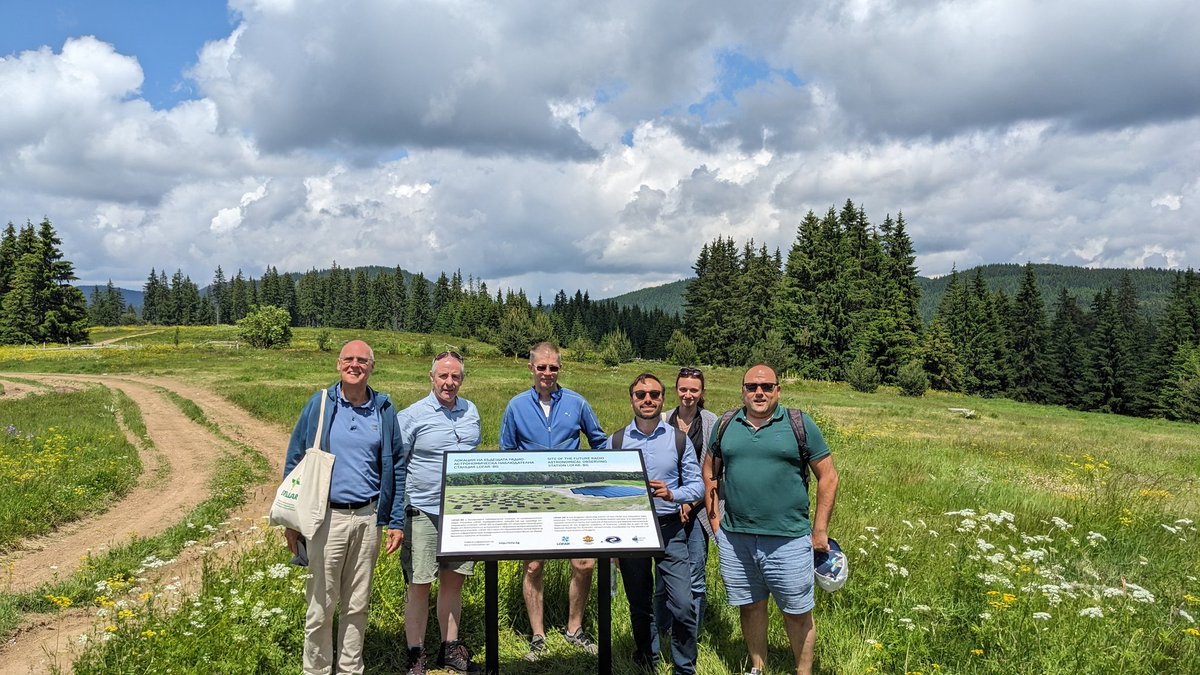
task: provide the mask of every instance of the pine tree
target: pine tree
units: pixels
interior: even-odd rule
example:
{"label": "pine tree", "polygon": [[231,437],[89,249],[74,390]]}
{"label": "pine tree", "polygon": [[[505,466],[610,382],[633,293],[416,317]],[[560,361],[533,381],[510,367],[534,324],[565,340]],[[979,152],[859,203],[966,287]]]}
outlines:
{"label": "pine tree", "polygon": [[1086,368],[1088,360],[1084,335],[1085,317],[1075,298],[1063,287],[1059,294],[1049,337],[1049,364],[1044,378],[1050,393],[1049,402],[1074,407],[1081,407],[1086,390]]}
{"label": "pine tree", "polygon": [[1129,404],[1129,394],[1126,377],[1129,370],[1130,356],[1127,343],[1124,339],[1120,314],[1111,289],[1106,289],[1095,297],[1091,311],[1096,323],[1089,337],[1088,390],[1085,401],[1088,409],[1110,413],[1123,413]]}
{"label": "pine tree", "polygon": [[[409,289],[405,323],[407,330],[420,333],[429,333],[432,327],[433,317],[431,310],[429,284],[423,273],[418,273],[413,279]],[[525,345],[525,350],[530,345]]]}
{"label": "pine tree", "polygon": [[1048,335],[1043,304],[1032,265],[1026,264],[1024,277],[1010,314],[1009,325],[1010,370],[1012,378],[1008,390],[1013,398],[1020,401],[1043,403],[1050,399],[1050,392],[1046,378],[1049,364],[1048,353]]}
{"label": "pine tree", "polygon": [[227,312],[229,305],[229,288],[223,271],[220,265],[218,265],[209,288],[208,296],[212,304],[214,317],[214,322],[218,324],[225,322],[228,318],[223,311]]}
{"label": "pine tree", "polygon": [[961,391],[963,387],[963,368],[958,358],[954,344],[949,331],[940,319],[935,318],[924,334],[920,352],[920,359],[932,389],[944,391]]}

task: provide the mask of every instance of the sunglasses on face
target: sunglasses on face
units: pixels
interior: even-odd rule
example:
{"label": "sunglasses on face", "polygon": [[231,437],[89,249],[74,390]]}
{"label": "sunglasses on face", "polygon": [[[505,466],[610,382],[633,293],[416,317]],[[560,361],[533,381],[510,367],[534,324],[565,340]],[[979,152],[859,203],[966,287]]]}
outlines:
{"label": "sunglasses on face", "polygon": [[662,398],[663,392],[658,390],[638,390],[633,392],[634,397],[638,400],[643,400],[648,397],[652,400],[656,401]]}
{"label": "sunglasses on face", "polygon": [[545,364],[539,364],[534,366],[535,370],[538,372],[545,372],[556,373],[560,371],[561,366],[557,365]]}
{"label": "sunglasses on face", "polygon": [[761,388],[764,393],[771,393],[775,390],[777,383],[743,383],[743,388],[746,393],[754,393],[756,390]]}

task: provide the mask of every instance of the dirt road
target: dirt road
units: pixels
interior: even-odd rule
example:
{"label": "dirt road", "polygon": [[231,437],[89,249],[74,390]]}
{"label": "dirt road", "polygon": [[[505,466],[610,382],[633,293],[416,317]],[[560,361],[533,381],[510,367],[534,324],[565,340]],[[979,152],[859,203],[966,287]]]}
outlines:
{"label": "dirt road", "polygon": [[[21,550],[0,559],[0,567],[11,581],[0,586],[13,593],[32,589],[45,582],[72,574],[86,552],[101,553],[134,537],[151,537],[167,529],[208,497],[208,487],[222,453],[234,451],[226,440],[185,416],[158,388],[166,389],[195,403],[222,434],[261,453],[273,466],[268,479],[254,488],[247,502],[229,521],[265,527],[262,517],[269,511],[288,438],[286,430],[261,422],[214,393],[177,380],[157,377],[14,374],[18,378],[57,388],[99,385],[125,392],[138,406],[153,448],[142,448],[138,439],[131,439],[142,455],[144,470],[138,486],[105,513],[60,528],[52,534],[22,542]],[[80,635],[90,633],[95,622],[94,609],[79,608],[49,616],[30,616],[10,641],[0,646],[0,674],[45,672],[55,667],[68,669]],[[181,588],[195,587],[199,580],[200,553],[188,548],[169,566],[154,571],[157,578],[179,577]]]}

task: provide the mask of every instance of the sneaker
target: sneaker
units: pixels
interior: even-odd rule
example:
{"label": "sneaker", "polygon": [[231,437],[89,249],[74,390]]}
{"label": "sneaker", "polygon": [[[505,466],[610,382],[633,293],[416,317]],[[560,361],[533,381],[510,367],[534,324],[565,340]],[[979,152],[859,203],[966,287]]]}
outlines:
{"label": "sneaker", "polygon": [[436,663],[438,667],[450,670],[459,673],[476,673],[481,671],[480,666],[471,662],[471,653],[463,640],[455,640],[442,643]]}
{"label": "sneaker", "polygon": [[532,662],[536,661],[546,654],[547,648],[546,637],[543,635],[533,635],[531,639],[529,652],[524,656],[525,660]]}
{"label": "sneaker", "polygon": [[763,675],[763,671],[757,668],[752,668],[749,672],[744,675]]}
{"label": "sneaker", "polygon": [[567,643],[589,654],[593,655],[598,653],[598,645],[585,634],[581,628],[578,633],[574,633],[564,630],[564,637]]}
{"label": "sneaker", "polygon": [[426,675],[425,655],[423,648],[409,648],[407,651],[408,664],[407,675]]}

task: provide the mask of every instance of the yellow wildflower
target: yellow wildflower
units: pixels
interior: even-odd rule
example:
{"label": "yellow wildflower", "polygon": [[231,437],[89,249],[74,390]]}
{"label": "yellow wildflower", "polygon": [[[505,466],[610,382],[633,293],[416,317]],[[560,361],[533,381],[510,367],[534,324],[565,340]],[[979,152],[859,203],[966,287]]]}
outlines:
{"label": "yellow wildflower", "polygon": [[1200,637],[1200,630],[1193,628],[1189,628],[1182,631],[1186,634],[1195,637]]}
{"label": "yellow wildflower", "polygon": [[971,654],[975,656],[981,656],[984,654],[984,650],[980,649],[973,649],[972,651],[971,649]]}
{"label": "yellow wildflower", "polygon": [[142,638],[154,638],[156,634],[154,630],[146,630],[141,633]]}

